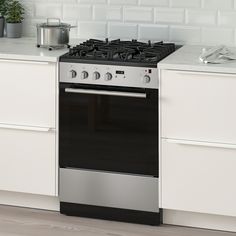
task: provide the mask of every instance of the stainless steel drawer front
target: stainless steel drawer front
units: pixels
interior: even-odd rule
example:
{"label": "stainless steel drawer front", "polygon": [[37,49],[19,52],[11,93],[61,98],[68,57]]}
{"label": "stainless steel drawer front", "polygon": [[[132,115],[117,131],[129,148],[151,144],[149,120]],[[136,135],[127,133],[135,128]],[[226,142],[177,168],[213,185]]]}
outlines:
{"label": "stainless steel drawer front", "polygon": [[82,204],[100,206],[118,208],[136,210],[151,212],[159,212],[158,201],[158,178],[141,176],[134,175],[116,174],[106,172],[72,169],[66,169],[60,168],[60,201],[65,202]]}

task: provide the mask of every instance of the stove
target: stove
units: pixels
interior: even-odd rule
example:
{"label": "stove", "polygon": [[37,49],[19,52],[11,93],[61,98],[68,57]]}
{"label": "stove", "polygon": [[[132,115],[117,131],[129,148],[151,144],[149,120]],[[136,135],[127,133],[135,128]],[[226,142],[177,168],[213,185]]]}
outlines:
{"label": "stove", "polygon": [[127,41],[123,41],[119,39],[115,40],[103,40],[90,39],[70,49],[68,53],[64,55],[60,58],[61,66],[61,82],[67,82],[76,83],[105,85],[148,88],[157,88],[158,82],[157,63],[170,54],[175,51],[175,44],[159,42],[152,43],[151,41],[145,42],[140,42],[136,40]]}
{"label": "stove", "polygon": [[60,58],[59,128],[60,200],[60,213],[68,215],[106,219],[154,225],[161,224],[160,210],[158,206],[158,187],[159,183],[158,160],[159,147],[158,138],[158,76],[157,63],[175,50],[175,45],[170,43],[156,42],[158,43],[115,40],[111,41],[91,39],[70,49],[68,53]]}
{"label": "stove", "polygon": [[130,66],[134,66],[155,67],[158,62],[167,56],[175,50],[175,44],[169,43],[157,42],[152,44],[151,41],[146,42],[140,42],[136,40],[128,41],[116,40],[108,41],[108,38],[104,41],[94,39],[90,39],[70,49],[68,53],[61,57],[61,61],[70,62],[86,61],[91,63],[108,64],[116,64]]}

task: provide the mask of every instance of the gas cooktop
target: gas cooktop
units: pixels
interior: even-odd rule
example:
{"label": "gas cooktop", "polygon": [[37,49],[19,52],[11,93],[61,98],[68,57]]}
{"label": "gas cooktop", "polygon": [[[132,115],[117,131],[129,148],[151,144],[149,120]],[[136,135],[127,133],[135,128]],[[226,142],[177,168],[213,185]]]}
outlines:
{"label": "gas cooktop", "polygon": [[69,52],[62,56],[61,55],[60,61],[63,62],[84,63],[97,64],[105,64],[116,65],[133,66],[156,67],[158,62],[170,54],[175,51],[175,44],[171,43],[165,43],[161,41],[153,43],[150,41],[146,42],[142,42],[135,40],[127,41],[123,41],[119,39],[109,41],[108,39],[104,40],[106,41],[94,39],[90,39],[76,46],[69,49]]}

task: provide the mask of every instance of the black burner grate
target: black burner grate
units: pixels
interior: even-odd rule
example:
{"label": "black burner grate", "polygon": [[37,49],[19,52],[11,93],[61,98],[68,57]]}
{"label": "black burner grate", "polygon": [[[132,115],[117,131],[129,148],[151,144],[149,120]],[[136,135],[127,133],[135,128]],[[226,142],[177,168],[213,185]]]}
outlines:
{"label": "black burner grate", "polygon": [[124,62],[145,63],[149,63],[154,64],[158,62],[167,56],[171,53],[175,51],[175,44],[171,43],[164,43],[163,42],[151,43],[151,40],[146,43],[135,40],[127,41],[123,41],[119,39],[110,41],[107,38],[105,41],[93,39],[90,39],[70,49],[68,53],[61,57],[63,58],[72,59],[77,59],[103,61]]}

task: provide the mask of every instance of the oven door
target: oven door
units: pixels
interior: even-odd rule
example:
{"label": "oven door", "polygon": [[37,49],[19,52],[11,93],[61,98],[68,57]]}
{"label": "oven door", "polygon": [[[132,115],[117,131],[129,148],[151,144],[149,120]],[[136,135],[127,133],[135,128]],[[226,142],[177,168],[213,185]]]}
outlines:
{"label": "oven door", "polygon": [[60,83],[60,98],[59,125],[60,129],[59,140],[59,159],[61,168],[74,168],[109,171],[153,176],[158,177],[158,90],[146,89],[131,89],[116,87],[101,86],[77,85],[65,83]]}

